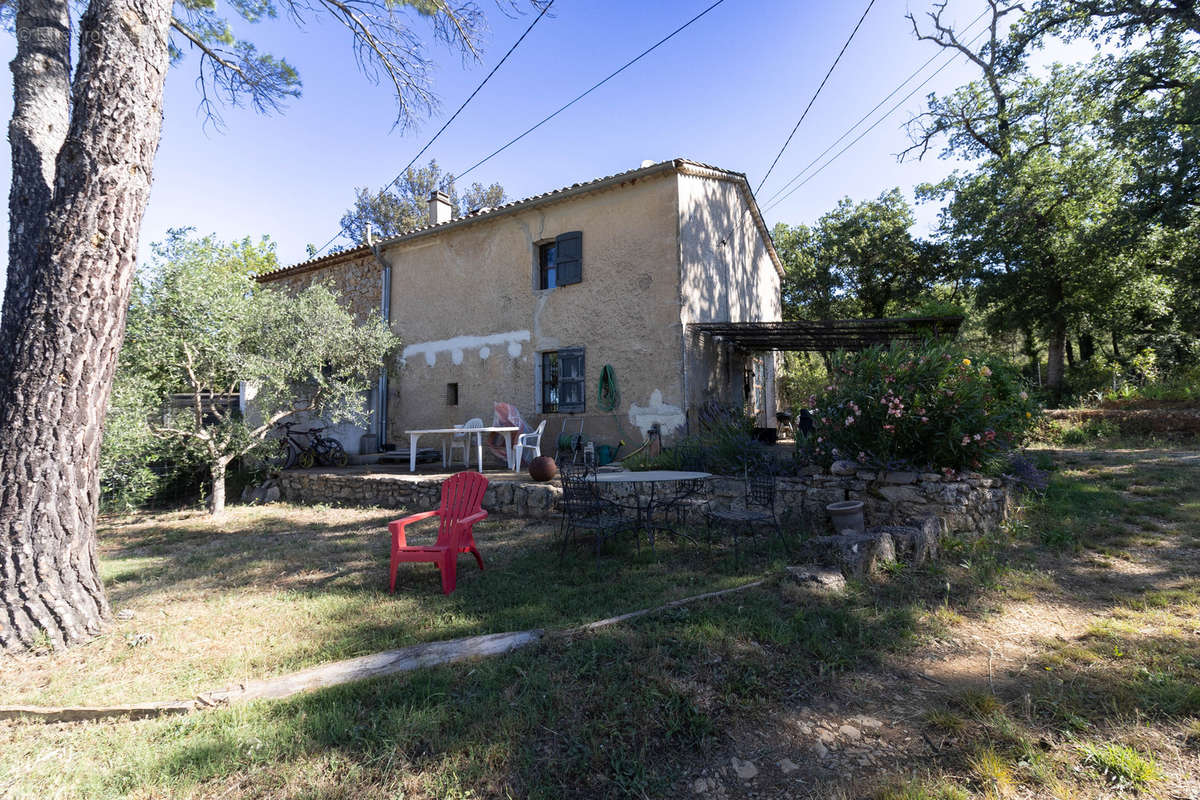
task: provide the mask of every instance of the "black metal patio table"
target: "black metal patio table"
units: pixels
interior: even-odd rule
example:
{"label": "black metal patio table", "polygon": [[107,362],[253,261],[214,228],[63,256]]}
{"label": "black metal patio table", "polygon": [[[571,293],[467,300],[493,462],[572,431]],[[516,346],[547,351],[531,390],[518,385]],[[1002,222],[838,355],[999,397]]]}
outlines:
{"label": "black metal patio table", "polygon": [[[632,505],[627,507],[636,512],[636,523],[638,531],[645,531],[653,549],[655,530],[661,530],[673,535],[679,533],[667,525],[655,525],[654,520],[655,511],[668,511],[681,501],[685,495],[678,491],[684,483],[703,481],[712,477],[711,473],[696,471],[651,470],[647,471],[626,471],[600,472],[595,477],[596,484],[633,484]],[[672,490],[669,495],[659,494],[658,485],[672,485]]]}

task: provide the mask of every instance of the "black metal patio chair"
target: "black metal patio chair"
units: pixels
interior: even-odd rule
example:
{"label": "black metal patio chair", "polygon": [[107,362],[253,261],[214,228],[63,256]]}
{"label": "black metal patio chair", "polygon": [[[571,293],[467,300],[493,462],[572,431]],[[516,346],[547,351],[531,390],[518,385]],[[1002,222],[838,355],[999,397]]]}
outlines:
{"label": "black metal patio chair", "polygon": [[561,544],[559,558],[561,562],[571,541],[578,537],[580,531],[589,531],[593,537],[594,554],[598,556],[601,543],[616,531],[629,527],[629,523],[618,505],[601,497],[598,493],[594,467],[580,464],[564,464],[559,472],[562,489],[560,531]]}
{"label": "black metal patio chair", "polygon": [[784,536],[775,508],[776,484],[774,472],[766,464],[755,464],[746,468],[744,472],[745,487],[742,508],[720,509],[707,508],[704,512],[708,540],[711,545],[713,528],[722,528],[729,531],[735,548],[735,564],[739,559],[739,541],[744,536],[754,535],[759,527],[768,526],[772,529],[787,553],[791,554],[791,548]]}

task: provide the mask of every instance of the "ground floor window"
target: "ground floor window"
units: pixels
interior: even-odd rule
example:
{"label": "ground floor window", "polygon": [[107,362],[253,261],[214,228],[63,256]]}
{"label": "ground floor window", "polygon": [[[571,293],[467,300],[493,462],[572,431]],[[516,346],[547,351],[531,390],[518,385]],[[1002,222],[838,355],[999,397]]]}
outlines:
{"label": "ground floor window", "polygon": [[541,412],[546,413],[560,412],[567,413],[576,413],[585,411],[585,356],[583,348],[570,348],[541,353],[540,386]]}

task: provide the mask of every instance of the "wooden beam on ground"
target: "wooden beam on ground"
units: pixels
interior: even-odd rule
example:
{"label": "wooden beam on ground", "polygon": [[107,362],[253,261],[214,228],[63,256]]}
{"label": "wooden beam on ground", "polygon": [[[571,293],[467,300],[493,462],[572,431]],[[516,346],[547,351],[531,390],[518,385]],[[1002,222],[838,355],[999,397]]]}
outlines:
{"label": "wooden beam on ground", "polygon": [[[525,647],[542,639],[547,634],[542,629],[490,634],[422,644],[317,666],[289,674],[257,681],[250,681],[231,688],[204,693],[191,700],[98,707],[52,707],[0,706],[0,720],[24,718],[47,722],[79,722],[115,717],[142,719],[178,714],[260,699],[284,699],[304,692],[387,675],[502,654]],[[595,621],[555,632],[555,636],[569,636],[596,630],[653,613],[727,595],[763,585],[766,580],[758,580],[735,587],[682,598],[665,604]]]}
{"label": "wooden beam on ground", "polygon": [[248,682],[232,688],[202,694],[197,698],[202,705],[216,705],[260,699],[281,699],[306,691],[428,667],[438,666],[474,658],[481,658],[510,652],[538,641],[544,635],[542,630],[523,631],[483,635],[459,639],[421,644],[318,666],[274,678]]}

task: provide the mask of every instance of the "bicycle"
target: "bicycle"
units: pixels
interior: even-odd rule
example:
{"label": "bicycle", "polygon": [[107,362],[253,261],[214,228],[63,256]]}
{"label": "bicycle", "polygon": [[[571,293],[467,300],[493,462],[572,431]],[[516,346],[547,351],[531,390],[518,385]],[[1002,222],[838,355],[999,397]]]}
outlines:
{"label": "bicycle", "polygon": [[[280,470],[296,467],[307,469],[315,466],[318,462],[326,466],[345,467],[348,463],[348,455],[339,440],[319,435],[326,429],[321,427],[298,431],[291,430],[301,423],[287,422],[277,426],[283,429],[283,436],[278,439],[275,452],[267,459],[273,468]],[[306,441],[297,437],[301,436],[308,437]]]}

